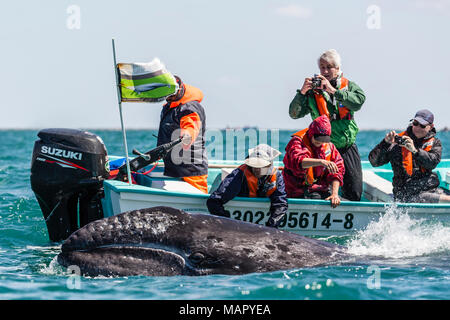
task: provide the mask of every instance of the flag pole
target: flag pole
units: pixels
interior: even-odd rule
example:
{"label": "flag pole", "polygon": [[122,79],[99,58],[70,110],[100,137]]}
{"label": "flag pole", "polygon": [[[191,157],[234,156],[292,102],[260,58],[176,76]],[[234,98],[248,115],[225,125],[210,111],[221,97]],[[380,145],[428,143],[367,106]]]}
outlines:
{"label": "flag pole", "polygon": [[113,52],[114,66],[116,78],[116,86],[117,90],[118,102],[120,117],[122,131],[124,147],[125,151],[128,182],[130,186],[132,184],[131,175],[130,165],[128,155],[128,150],[127,143],[126,134],[123,121],[122,108],[121,92],[120,88],[119,77],[118,69],[116,59],[115,45],[115,41],[116,40],[112,39],[112,46]]}

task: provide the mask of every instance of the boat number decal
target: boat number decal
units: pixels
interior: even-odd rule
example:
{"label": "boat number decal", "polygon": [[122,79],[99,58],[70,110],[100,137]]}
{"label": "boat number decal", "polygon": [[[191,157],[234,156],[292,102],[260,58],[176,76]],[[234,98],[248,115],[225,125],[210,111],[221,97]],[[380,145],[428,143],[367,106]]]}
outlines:
{"label": "boat number decal", "polygon": [[[287,227],[291,229],[299,228],[302,229],[310,228],[314,229],[319,228],[324,228],[328,229],[335,224],[342,224],[345,229],[353,229],[353,221],[354,215],[351,213],[347,213],[343,219],[338,219],[330,213],[328,213],[324,216],[317,213],[311,214],[307,212],[288,212],[283,218],[280,223],[279,228],[283,228]],[[226,212],[230,213],[232,218],[244,221],[258,224],[262,224],[265,217],[270,218],[270,212],[266,213],[262,211],[258,211],[254,213],[250,210],[245,211],[235,210],[231,212],[226,209]]]}

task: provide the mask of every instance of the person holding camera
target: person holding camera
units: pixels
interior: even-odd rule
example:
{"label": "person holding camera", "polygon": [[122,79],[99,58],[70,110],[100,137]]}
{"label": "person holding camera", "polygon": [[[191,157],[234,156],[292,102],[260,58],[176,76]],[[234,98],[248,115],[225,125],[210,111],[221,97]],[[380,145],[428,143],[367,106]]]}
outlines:
{"label": "person holding camera", "polygon": [[355,143],[357,134],[359,129],[354,119],[354,113],[360,109],[365,101],[365,95],[363,91],[356,83],[345,78],[341,70],[341,59],[336,50],[330,49],[322,54],[318,59],[318,63],[320,74],[313,77],[305,78],[303,85],[292,101],[289,108],[289,116],[294,119],[301,118],[309,114],[313,120],[322,115],[326,115],[330,119],[332,128],[331,141],[336,147],[344,160],[344,164],[346,169],[343,182],[342,193],[343,198],[353,201],[360,201],[362,193],[362,170],[360,157],[358,149]]}
{"label": "person holding camera", "polygon": [[431,171],[438,165],[441,160],[442,145],[440,140],[435,137],[436,133],[434,126],[434,116],[431,111],[424,109],[417,112],[411,123],[406,130],[398,134],[394,131],[388,132],[384,138],[369,154],[369,160],[373,167],[381,166],[390,162],[394,174],[392,182],[393,186],[394,200],[401,202],[430,202],[434,203],[441,202],[450,202],[450,196],[445,194],[443,189],[438,188],[440,183],[438,176]]}

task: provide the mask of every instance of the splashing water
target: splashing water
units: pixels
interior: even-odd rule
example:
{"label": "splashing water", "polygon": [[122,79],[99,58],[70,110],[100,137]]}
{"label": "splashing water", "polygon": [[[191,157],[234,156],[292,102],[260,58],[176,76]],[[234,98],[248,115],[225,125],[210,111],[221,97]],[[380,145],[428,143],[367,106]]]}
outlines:
{"label": "splashing water", "polygon": [[380,256],[386,258],[405,258],[436,254],[442,253],[450,251],[450,227],[444,225],[440,222],[435,221],[431,222],[424,219],[413,219],[404,208],[399,208],[394,204],[386,209],[386,213],[380,217],[379,221],[374,221],[369,224],[366,229],[358,232],[347,244],[349,253],[356,255],[361,255]]}

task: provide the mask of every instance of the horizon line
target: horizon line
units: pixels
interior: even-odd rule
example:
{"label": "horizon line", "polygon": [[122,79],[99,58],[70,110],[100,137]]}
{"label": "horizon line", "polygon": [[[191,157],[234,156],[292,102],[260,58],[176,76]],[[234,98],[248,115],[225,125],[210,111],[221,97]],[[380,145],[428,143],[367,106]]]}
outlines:
{"label": "horizon line", "polygon": [[[49,128],[53,128],[87,130],[96,130],[119,131],[123,130],[119,127],[0,127],[0,131],[32,131],[41,130]],[[295,131],[300,129],[298,128],[268,128],[253,126],[245,126],[241,127],[227,127],[219,128],[211,127],[206,130],[220,130],[220,131],[229,129],[240,130],[256,129],[259,130],[272,130]],[[359,132],[364,131],[373,131],[400,130],[404,130],[404,128],[359,128]],[[157,131],[159,128],[137,127],[130,128],[126,128],[126,131]],[[450,127],[445,126],[444,127],[436,128],[436,131],[450,131]]]}

